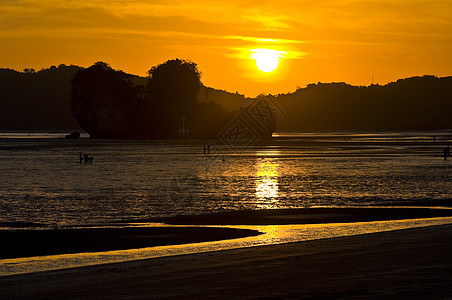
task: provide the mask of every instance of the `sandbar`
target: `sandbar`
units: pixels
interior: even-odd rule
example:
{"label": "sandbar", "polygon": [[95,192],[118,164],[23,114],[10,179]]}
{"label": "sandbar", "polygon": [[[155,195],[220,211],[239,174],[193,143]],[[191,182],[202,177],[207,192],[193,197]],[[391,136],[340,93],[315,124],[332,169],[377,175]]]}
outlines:
{"label": "sandbar", "polygon": [[89,252],[95,252],[141,248],[157,246],[170,245],[205,242],[226,239],[234,239],[257,235],[261,233],[254,230],[244,229],[199,227],[185,226],[183,227],[136,227],[114,228],[81,228],[59,229],[37,230],[0,230],[0,239],[2,242],[0,249],[0,259],[50,255]]}
{"label": "sandbar", "polygon": [[447,217],[452,216],[452,209],[448,208],[406,207],[317,207],[313,208],[281,209],[246,210],[230,211],[197,215],[185,215],[163,218],[148,219],[143,221],[160,222],[177,225],[273,225],[306,224],[339,223],[364,222],[395,220],[425,218]]}
{"label": "sandbar", "polygon": [[37,273],[0,277],[0,298],[6,299],[47,298],[88,298],[189,299],[360,299],[390,298],[405,299],[443,299],[452,296],[452,224],[371,234],[275,245],[169,257]]}

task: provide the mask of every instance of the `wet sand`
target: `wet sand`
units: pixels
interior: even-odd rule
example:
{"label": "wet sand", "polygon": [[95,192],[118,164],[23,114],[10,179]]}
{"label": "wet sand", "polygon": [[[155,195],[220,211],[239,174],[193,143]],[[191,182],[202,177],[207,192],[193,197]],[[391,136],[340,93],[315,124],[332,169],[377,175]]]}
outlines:
{"label": "wet sand", "polygon": [[204,299],[277,299],[317,298],[348,299],[352,298],[443,299],[452,296],[452,225],[446,225],[348,237],[240,249],[154,259],[21,275],[0,277],[0,299],[70,298],[105,298]]}
{"label": "wet sand", "polygon": [[[116,227],[120,225],[130,226],[134,224],[95,224],[100,228],[83,228],[32,230],[0,230],[0,239],[2,243],[0,250],[0,259],[62,254],[116,250],[134,249],[157,246],[193,243],[241,238],[261,234],[257,231],[245,229],[195,227],[191,225],[263,225],[310,224],[363,222],[393,220],[441,217],[452,216],[452,209],[406,208],[384,208],[323,208],[233,211],[213,214],[182,216],[141,220],[134,221],[143,223],[150,222],[174,225],[186,225],[182,227]],[[112,228],[106,227],[112,225],[117,226]]]}
{"label": "wet sand", "polygon": [[291,209],[248,210],[234,211],[202,215],[180,216],[144,220],[142,221],[160,222],[177,225],[272,225],[305,224],[340,223],[381,221],[409,219],[443,217],[452,216],[452,209],[436,209],[416,207],[409,208],[405,207],[349,207],[347,208],[313,208]]}
{"label": "wet sand", "polygon": [[50,255],[73,253],[92,252],[141,248],[157,246],[193,243],[240,238],[261,234],[257,231],[245,229],[188,227],[154,227],[104,228],[41,230],[0,231],[0,240],[3,244],[0,248],[0,259]]}
{"label": "wet sand", "polygon": [[[0,299],[55,298],[93,298],[220,299],[237,299],[356,298],[403,298],[407,299],[446,298],[452,294],[452,225],[439,226],[319,240],[159,258],[54,271],[0,277]],[[356,213],[364,214],[359,218],[377,218],[381,215],[403,218],[410,216],[424,216],[450,213],[446,210],[410,209],[360,209],[328,209],[231,212],[217,215],[217,224],[229,219],[229,223],[262,223],[305,222],[350,221],[357,218]],[[208,232],[207,228],[181,227],[178,234],[195,236],[216,239],[227,238],[231,234],[257,234],[253,232],[214,231]],[[172,218],[173,223],[213,223],[209,215],[187,217]],[[129,241],[141,236],[146,237],[145,231],[138,234],[134,227],[129,236]],[[162,238],[173,239],[178,232],[160,232]],[[128,237],[115,230],[110,233],[112,239]],[[124,246],[132,247],[126,238],[123,242]],[[98,235],[91,235],[91,239],[99,239]],[[85,247],[90,245],[92,241],[86,241]],[[104,231],[100,231],[103,235],[108,236]],[[147,232],[148,238],[153,232]]]}
{"label": "wet sand", "polygon": [[[202,227],[202,225],[273,225],[347,223],[426,218],[445,217],[452,216],[452,209],[408,208],[394,208],[389,207],[379,208],[318,208],[295,209],[254,210],[232,211],[212,214],[181,216],[140,220],[135,220],[131,222],[108,224],[95,224],[96,228],[86,228],[10,230],[0,230],[0,239],[2,243],[0,250],[0,259],[76,253],[134,249],[157,246],[185,244],[241,238],[262,234],[255,230],[246,229]],[[171,225],[184,225],[180,227],[129,227],[135,223],[165,223]]]}

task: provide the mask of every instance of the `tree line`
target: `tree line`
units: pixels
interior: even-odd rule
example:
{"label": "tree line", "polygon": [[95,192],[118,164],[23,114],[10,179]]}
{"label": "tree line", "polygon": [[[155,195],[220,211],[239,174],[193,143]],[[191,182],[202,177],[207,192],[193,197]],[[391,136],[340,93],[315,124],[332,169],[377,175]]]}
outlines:
{"label": "tree line", "polygon": [[385,85],[354,86],[343,83],[325,83],[311,84],[290,94],[280,95],[276,98],[286,113],[277,122],[277,131],[387,131],[452,129],[452,77],[439,78],[434,76],[404,78]]}
{"label": "tree line", "polygon": [[[195,63],[178,59],[174,59],[149,69],[147,78],[139,82],[132,76],[121,71],[114,70],[107,64],[103,62],[98,62],[86,69],[81,70],[74,75],[72,82],[71,105],[74,117],[85,130],[94,138],[151,139],[174,138],[184,136],[199,138],[209,138],[215,136],[227,123],[234,115],[214,101],[198,101],[198,92],[202,85],[200,79],[201,75]],[[181,131],[183,127],[186,131]]]}
{"label": "tree line", "polygon": [[[213,137],[252,100],[237,93],[230,93],[206,87],[201,83],[201,74],[194,62],[174,59],[151,68],[147,77],[140,77],[112,69],[107,63],[99,62],[88,68],[62,65],[37,71],[27,67],[21,72],[9,69],[0,69],[0,130],[87,130],[93,137],[106,138],[169,138],[178,136],[178,131],[182,126],[182,117],[191,137]],[[403,79],[384,85],[354,86],[343,83],[323,83],[311,84],[292,93],[277,95],[273,98],[283,112],[276,124],[276,131],[366,131],[435,130],[452,128],[452,77],[421,76]]]}

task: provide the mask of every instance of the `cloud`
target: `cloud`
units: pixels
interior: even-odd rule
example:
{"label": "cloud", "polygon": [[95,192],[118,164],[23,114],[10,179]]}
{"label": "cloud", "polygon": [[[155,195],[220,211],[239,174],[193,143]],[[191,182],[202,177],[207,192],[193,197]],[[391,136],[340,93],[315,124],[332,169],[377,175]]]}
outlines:
{"label": "cloud", "polygon": [[285,16],[275,16],[259,9],[253,8],[242,10],[239,2],[234,2],[188,1],[101,1],[97,0],[61,1],[52,0],[44,1],[28,1],[20,0],[0,3],[0,17],[4,20],[2,28],[9,24],[9,29],[21,30],[32,27],[44,30],[52,26],[80,28],[89,27],[93,28],[106,27],[116,28],[121,26],[138,28],[139,25],[147,25],[140,28],[144,31],[163,25],[162,20],[167,19],[165,25],[169,27],[179,27],[181,31],[193,29],[190,25],[196,23],[208,24],[211,26],[203,26],[204,30],[209,31],[209,27],[216,27],[217,29],[228,28],[229,32],[247,30],[256,31],[265,29],[288,28],[284,22]]}
{"label": "cloud", "polygon": [[79,36],[88,34],[97,35],[110,31],[113,35],[115,31],[123,35],[127,32],[137,33],[141,31],[143,35],[161,32],[177,32],[188,34],[227,36],[254,36],[264,39],[299,40],[330,40],[334,37],[338,40],[356,40],[364,37],[364,32],[368,35],[373,33],[381,35],[382,32],[412,35],[417,34],[443,35],[452,32],[452,1],[402,0],[398,1],[380,0],[334,0],[314,1],[310,0],[292,1],[207,1],[203,0],[181,1],[137,1],[71,0],[67,1],[53,0],[5,0],[0,3],[0,17],[3,21],[0,25],[0,36],[21,36],[43,34],[60,34],[65,30],[71,35]]}
{"label": "cloud", "polygon": [[243,12],[239,17],[246,23],[250,22],[262,26],[261,28],[265,30],[286,30],[291,28],[288,22],[291,18],[289,16],[282,14],[276,14],[272,12],[268,12],[261,9],[251,9],[253,10]]}
{"label": "cloud", "polygon": [[[382,56],[391,58],[393,62],[401,62],[415,52],[424,58],[431,56],[441,68],[450,70],[449,56],[448,52],[452,51],[452,0],[299,0],[232,0],[228,1],[192,0],[63,0],[0,0],[0,44],[4,45],[1,59],[3,64],[15,61],[22,67],[24,56],[29,56],[28,62],[41,59],[36,51],[41,49],[40,55],[47,56],[47,61],[65,58],[69,62],[74,57],[83,62],[84,57],[91,62],[92,57],[100,57],[126,65],[161,62],[166,59],[183,56],[201,62],[204,68],[221,64],[225,70],[231,69],[235,59],[243,53],[249,56],[249,50],[261,48],[287,52],[292,58],[289,62],[301,64],[297,69],[310,68],[310,77],[325,71],[327,78],[331,78],[332,66],[336,64],[336,70],[343,70],[361,62],[356,69],[366,73],[365,64],[372,64],[371,70],[383,64],[391,72],[386,60],[377,60]],[[219,74],[212,72],[222,84],[227,76],[234,78],[236,74],[226,72]],[[415,65],[411,61],[407,68],[414,69]],[[19,49],[35,49],[26,52]],[[131,58],[130,51],[136,54]],[[8,47],[8,56],[4,53]],[[400,63],[398,70],[403,69]]]}
{"label": "cloud", "polygon": [[[372,44],[385,46],[405,42],[411,45],[415,39],[424,40],[433,38],[439,40],[449,38],[452,31],[452,1],[402,0],[398,1],[380,0],[318,0],[254,1],[213,1],[201,0],[183,1],[177,0],[129,1],[115,0],[111,1],[97,0],[3,0],[0,4],[0,37],[35,38],[98,38],[122,40],[139,40],[167,45],[191,46],[202,45],[206,47],[230,49],[251,47],[252,44],[277,46],[294,51],[306,52],[304,47],[314,43],[362,45]],[[316,51],[330,51],[327,49],[317,48]]]}

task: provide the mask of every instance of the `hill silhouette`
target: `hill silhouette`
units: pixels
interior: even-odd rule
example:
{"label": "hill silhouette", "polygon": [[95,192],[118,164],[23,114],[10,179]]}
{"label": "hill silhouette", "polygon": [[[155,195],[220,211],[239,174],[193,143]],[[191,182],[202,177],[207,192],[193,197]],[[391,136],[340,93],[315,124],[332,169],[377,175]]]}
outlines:
{"label": "hill silhouette", "polygon": [[75,66],[71,66],[61,65],[57,67],[55,66],[36,72],[32,69],[25,69],[23,73],[9,69],[0,69],[0,130],[45,130],[49,131],[60,130],[80,130],[81,128],[77,122],[72,116],[70,104],[70,92],[71,86],[70,81],[74,74],[82,68]]}
{"label": "hill silhouette", "polygon": [[452,128],[452,77],[439,78],[434,76],[422,76],[403,79],[384,85],[354,86],[343,83],[326,83],[311,84],[290,94],[280,95],[276,98],[286,113],[277,121],[277,131],[368,131],[429,130],[448,129]]}
{"label": "hill silhouette", "polygon": [[[0,131],[12,131],[16,130],[27,131],[80,131],[85,130],[74,117],[71,104],[72,79],[77,72],[86,69],[78,66],[67,66],[63,64],[38,71],[27,69],[20,71],[9,69],[0,69]],[[220,109],[215,103],[221,103],[222,107],[226,114],[235,113],[246,103],[246,98],[242,95],[208,87],[201,84],[197,93],[197,100],[203,110]],[[146,89],[150,78],[128,74],[121,71],[116,71],[131,84],[138,89]],[[129,111],[144,112],[143,109],[128,105]],[[129,135],[136,137],[143,136],[143,133],[137,132]],[[92,88],[96,89],[97,80],[93,80]],[[176,121],[175,126],[180,126],[180,120]],[[152,119],[148,116],[147,121],[152,123]],[[142,129],[148,125],[142,123]],[[133,126],[138,129],[139,124]],[[210,118],[216,118],[213,114]]]}
{"label": "hill silhouette", "polygon": [[[354,86],[343,83],[323,83],[311,84],[292,93],[278,95],[273,98],[284,113],[277,121],[275,130],[288,132],[307,131],[361,131],[436,130],[452,128],[452,77],[423,76],[403,79],[384,85]],[[96,135],[100,137],[131,138],[151,138],[174,137],[181,124],[181,118],[186,118],[186,126],[200,137],[212,137],[229,120],[240,113],[252,100],[241,95],[204,86],[199,77],[190,83],[196,88],[180,89],[183,80],[178,83],[163,73],[153,77],[151,70],[156,71],[162,64],[151,69],[148,77],[140,77],[111,69],[110,79],[104,78],[104,89],[99,88],[99,77],[85,82],[91,91],[97,91],[99,98],[120,105],[116,113],[111,114],[106,107],[97,107],[97,114],[93,120],[104,115],[105,121],[111,122],[105,128],[118,126],[110,133],[106,132]],[[0,69],[0,130],[38,130],[53,131],[62,130],[69,131],[86,129],[88,124],[78,117],[78,121],[72,116],[78,113],[71,108],[71,80],[75,74],[90,69],[76,66],[59,65],[35,72],[32,68],[21,72],[9,69]],[[79,108],[88,119],[94,108]],[[168,95],[177,102],[165,103],[166,96],[161,95]],[[103,68],[110,68],[106,63]],[[91,132],[94,138],[97,133]]]}
{"label": "hill silhouette", "polygon": [[149,75],[145,82],[138,83],[133,81],[133,76],[114,69],[104,62],[99,62],[86,69],[79,70],[72,79],[71,105],[74,117],[85,130],[94,138],[147,139],[177,138],[181,137],[208,138],[214,138],[239,113],[240,105],[246,105],[244,100],[235,109],[229,104],[229,110],[205,95],[213,96],[215,92],[204,87],[200,80],[200,74],[195,63],[183,60],[175,59],[154,67],[149,71]]}

